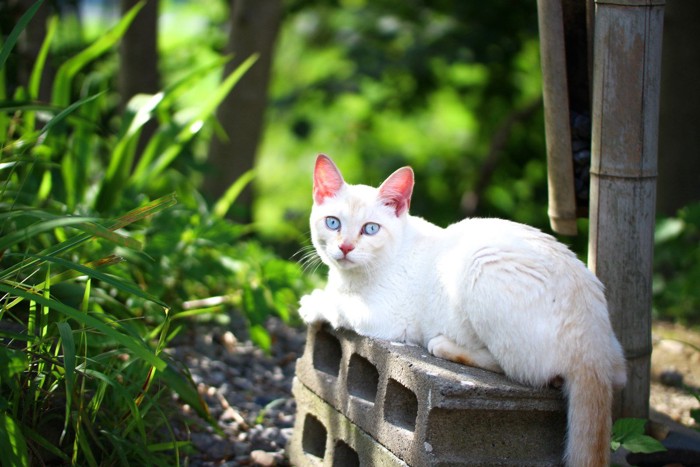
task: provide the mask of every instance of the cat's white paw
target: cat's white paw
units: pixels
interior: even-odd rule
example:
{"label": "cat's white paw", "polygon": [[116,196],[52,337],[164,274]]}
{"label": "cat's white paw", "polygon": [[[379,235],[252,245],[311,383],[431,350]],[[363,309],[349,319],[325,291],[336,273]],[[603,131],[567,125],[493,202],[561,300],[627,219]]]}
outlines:
{"label": "cat's white paw", "polygon": [[300,300],[300,307],[298,311],[305,323],[309,324],[313,324],[324,320],[323,311],[322,298],[323,292],[317,289],[310,294],[303,296]]}

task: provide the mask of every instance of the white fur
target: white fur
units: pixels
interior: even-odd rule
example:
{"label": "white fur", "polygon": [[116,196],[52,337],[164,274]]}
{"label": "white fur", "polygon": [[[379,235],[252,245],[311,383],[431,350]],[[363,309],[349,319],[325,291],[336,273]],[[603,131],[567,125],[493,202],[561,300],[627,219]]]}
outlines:
{"label": "white fur", "polygon": [[[606,462],[606,453],[597,462],[586,443],[572,438],[573,433],[581,433],[583,426],[571,427],[571,421],[597,417],[593,412],[603,410],[608,426],[599,427],[608,437],[612,388],[624,385],[626,377],[622,350],[611,328],[602,284],[571,251],[551,237],[531,227],[500,219],[467,219],[443,229],[405,211],[400,214],[382,198],[381,190],[362,185],[343,184],[336,192],[314,203],[310,219],[312,241],[322,261],[329,266],[328,286],[302,298],[299,312],[307,323],[326,321],[335,327],[346,327],[366,336],[422,345],[437,356],[503,372],[512,379],[534,386],[542,386],[563,377],[565,390],[571,398],[572,384],[601,385],[601,407],[570,408],[569,441],[566,454],[567,465],[589,465]],[[379,223],[380,231],[371,237],[360,232],[366,222]],[[337,217],[342,225],[338,232],[324,226],[327,216]],[[339,246],[344,243],[355,246],[345,257]]]}

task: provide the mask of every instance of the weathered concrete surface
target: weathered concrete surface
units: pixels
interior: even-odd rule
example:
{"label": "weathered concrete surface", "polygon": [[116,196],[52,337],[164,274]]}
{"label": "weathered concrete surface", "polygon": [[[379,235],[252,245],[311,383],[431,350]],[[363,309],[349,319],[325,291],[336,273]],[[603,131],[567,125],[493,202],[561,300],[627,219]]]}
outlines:
{"label": "weathered concrete surface", "polygon": [[[305,354],[297,361],[297,381],[295,387],[298,406],[297,423],[290,448],[290,457],[294,465],[313,465],[302,443],[305,431],[308,440],[310,436],[303,425],[306,414],[310,413],[316,417],[311,426],[317,432],[338,433],[338,427],[348,423],[392,453],[398,459],[412,466],[435,465],[561,465],[566,424],[565,403],[559,391],[551,388],[535,389],[519,385],[498,374],[457,364],[433,357],[423,348],[365,338],[346,330],[334,331],[327,327],[311,327],[308,332]],[[323,457],[333,456],[333,451],[327,448]]]}
{"label": "weathered concrete surface", "polygon": [[288,447],[288,452],[293,465],[298,466],[348,467],[367,466],[407,467],[407,464],[395,456],[374,439],[320,398],[314,394],[297,379],[294,379],[293,393],[298,405],[293,437]]}

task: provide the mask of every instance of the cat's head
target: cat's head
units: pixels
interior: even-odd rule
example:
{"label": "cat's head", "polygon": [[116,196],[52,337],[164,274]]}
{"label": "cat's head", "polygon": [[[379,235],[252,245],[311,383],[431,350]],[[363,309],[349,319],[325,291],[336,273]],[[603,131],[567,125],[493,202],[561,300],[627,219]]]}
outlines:
{"label": "cat's head", "polygon": [[408,213],[414,181],[412,168],[408,167],[401,168],[388,177],[378,189],[364,185],[350,185],[345,182],[340,172],[331,159],[324,155],[318,155],[314,171],[313,206],[310,221],[312,240],[318,254],[326,265],[343,270],[352,270],[358,268],[366,270],[378,265],[391,256],[400,240]]}

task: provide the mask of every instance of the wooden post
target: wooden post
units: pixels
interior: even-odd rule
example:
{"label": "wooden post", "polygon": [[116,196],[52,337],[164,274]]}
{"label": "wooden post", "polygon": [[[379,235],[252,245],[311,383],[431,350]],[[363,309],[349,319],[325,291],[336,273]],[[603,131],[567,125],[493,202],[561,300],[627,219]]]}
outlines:
{"label": "wooden post", "polygon": [[589,265],[605,285],[613,326],[624,348],[628,364],[628,384],[616,402],[615,417],[648,417],[651,341],[652,260],[656,189],[659,100],[664,0],[596,0],[593,87],[593,110]]}
{"label": "wooden post", "polygon": [[574,188],[574,177],[570,125],[570,117],[565,40],[562,0],[537,0],[543,89],[547,154],[549,207],[548,212],[551,227],[555,232],[567,235],[577,235],[576,216],[576,204]]}

